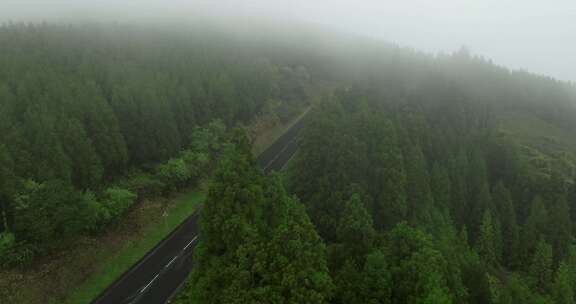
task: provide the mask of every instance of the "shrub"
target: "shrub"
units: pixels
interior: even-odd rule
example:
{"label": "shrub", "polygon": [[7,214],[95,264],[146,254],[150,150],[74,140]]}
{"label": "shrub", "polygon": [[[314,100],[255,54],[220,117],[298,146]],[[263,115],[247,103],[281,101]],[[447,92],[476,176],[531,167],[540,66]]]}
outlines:
{"label": "shrub", "polygon": [[104,193],[104,197],[102,201],[102,207],[99,212],[99,220],[104,223],[107,223],[115,220],[127,211],[132,205],[136,199],[136,195],[132,192],[126,189],[116,187],[112,187],[107,189]]}
{"label": "shrub", "polygon": [[180,188],[186,184],[191,178],[192,174],[189,168],[183,159],[179,158],[170,159],[170,160],[164,164],[160,165],[157,170],[157,175],[163,183],[167,186],[167,190],[171,190]]}
{"label": "shrub", "polygon": [[0,233],[0,258],[4,256],[14,245],[15,243],[15,239],[14,234],[13,234],[9,232],[4,232]]}
{"label": "shrub", "polygon": [[151,198],[160,196],[166,187],[166,184],[157,177],[151,174],[139,171],[136,171],[129,175],[122,181],[118,184],[123,188],[126,188],[132,192],[137,194],[138,199]]}

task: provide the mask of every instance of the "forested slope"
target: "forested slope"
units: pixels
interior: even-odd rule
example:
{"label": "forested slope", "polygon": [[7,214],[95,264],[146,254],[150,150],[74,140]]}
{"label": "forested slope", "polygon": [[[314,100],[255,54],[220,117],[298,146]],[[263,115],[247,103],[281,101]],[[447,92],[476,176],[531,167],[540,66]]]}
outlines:
{"label": "forested slope", "polygon": [[[215,31],[180,31],[173,28],[120,25],[103,25],[14,24],[0,26],[0,260],[4,266],[27,265],[35,255],[43,254],[80,234],[100,232],[122,215],[134,202],[147,196],[165,193],[192,183],[207,172],[206,166],[214,157],[215,148],[210,143],[217,145],[225,127],[249,124],[259,116],[269,114],[287,120],[307,106],[311,82],[305,68],[273,62],[262,52],[250,49],[254,46],[235,41],[233,35]],[[211,127],[198,129],[211,123]]]}
{"label": "forested slope", "polygon": [[[575,178],[576,90],[574,85],[520,71],[509,71],[463,49],[455,53],[434,56],[368,39],[282,25],[270,26],[264,34],[261,24],[239,24],[234,30],[209,26],[190,30],[112,25],[7,25],[0,29],[0,251],[3,266],[22,265],[81,234],[99,232],[118,219],[139,198],[167,193],[195,182],[203,174],[217,166],[202,217],[202,235],[196,256],[198,263],[178,301],[189,303],[574,303],[576,280],[576,195]],[[256,170],[245,135],[226,128],[249,123],[257,116],[269,112],[287,118],[308,105],[310,91],[327,93],[308,115],[300,147],[285,178],[263,176]]]}
{"label": "forested slope", "polygon": [[[302,247],[302,242],[310,241],[310,234],[286,236],[283,230],[261,230],[261,222],[279,215],[273,211],[282,200],[270,196],[259,177],[242,188],[248,192],[234,196],[222,183],[232,187],[239,183],[219,177],[211,189],[208,202],[217,206],[203,215],[202,238],[196,257],[199,264],[179,299],[180,303],[259,303],[266,299],[273,303],[484,303],[574,303],[576,280],[576,197],[573,136],[576,132],[576,95],[573,85],[521,71],[509,71],[463,49],[451,55],[430,56],[388,45],[380,45],[368,40],[342,38],[318,42],[327,56],[303,59],[317,77],[326,77],[340,84],[340,89],[326,96],[309,114],[299,150],[286,177],[286,188],[305,206],[307,214],[326,247],[321,255],[318,247]],[[220,177],[235,178],[249,169],[232,168],[228,162],[219,169],[229,173]],[[295,247],[309,260],[303,264],[289,253]],[[288,286],[306,296],[306,301],[284,289]],[[284,246],[273,245],[277,238],[284,239]],[[297,216],[282,211],[281,218]],[[265,258],[269,256],[278,256],[272,263]],[[306,272],[308,281],[297,277]],[[262,250],[261,242],[270,243]]]}

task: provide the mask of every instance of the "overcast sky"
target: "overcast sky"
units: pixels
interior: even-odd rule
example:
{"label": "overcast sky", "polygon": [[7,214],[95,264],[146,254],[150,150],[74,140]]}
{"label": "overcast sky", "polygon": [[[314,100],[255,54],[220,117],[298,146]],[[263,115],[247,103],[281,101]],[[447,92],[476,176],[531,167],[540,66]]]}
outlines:
{"label": "overcast sky", "polygon": [[352,0],[144,0],[0,0],[0,20],[46,20],[59,19],[64,20],[85,18],[126,21],[142,19],[168,20],[192,18],[197,11],[225,16],[236,15],[259,17],[263,16],[286,19],[294,19],[323,24],[340,30],[362,34],[429,52],[452,52],[465,45],[472,51],[491,59],[496,63],[516,69],[520,68],[566,80],[576,81],[576,0]]}

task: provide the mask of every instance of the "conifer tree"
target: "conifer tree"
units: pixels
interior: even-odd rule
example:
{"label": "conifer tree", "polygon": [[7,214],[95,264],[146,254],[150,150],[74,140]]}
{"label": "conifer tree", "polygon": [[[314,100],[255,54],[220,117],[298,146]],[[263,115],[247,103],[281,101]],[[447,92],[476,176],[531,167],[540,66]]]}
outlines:
{"label": "conifer tree", "polygon": [[378,131],[381,135],[381,142],[377,144],[377,148],[378,154],[373,162],[375,179],[378,183],[375,187],[377,194],[377,200],[375,214],[375,223],[378,229],[391,228],[402,220],[406,220],[408,212],[406,198],[406,181],[405,162],[398,141],[395,128],[391,121],[385,121],[379,127]]}
{"label": "conifer tree", "polygon": [[468,187],[466,175],[467,174],[468,160],[465,150],[460,150],[454,158],[450,160],[450,169],[451,191],[451,214],[458,226],[461,227],[467,223],[470,204],[468,197]]}
{"label": "conifer tree", "polygon": [[555,265],[565,258],[568,253],[569,246],[573,238],[572,235],[573,224],[570,218],[570,212],[565,195],[560,195],[550,208],[549,224],[547,226],[549,230],[550,240],[554,253],[554,257]]}
{"label": "conifer tree", "polygon": [[561,263],[557,271],[553,287],[553,291],[554,299],[555,303],[560,304],[572,304],[576,303],[576,294],[575,296],[576,289],[576,285],[574,285],[574,282],[571,277],[572,276],[570,266],[565,263]]}
{"label": "conifer tree", "polygon": [[355,193],[350,198],[345,204],[341,218],[337,228],[337,235],[342,244],[345,246],[346,255],[350,258],[355,257],[364,257],[372,247],[375,236],[375,232],[373,226],[371,217],[367,212],[360,198],[360,195]]}
{"label": "conifer tree", "polygon": [[418,144],[411,144],[405,148],[406,174],[407,178],[406,189],[410,189],[407,192],[407,203],[410,221],[415,223],[423,227],[429,227],[432,221],[431,212],[434,205],[434,199],[430,187],[429,176],[425,158]]}
{"label": "conifer tree", "polygon": [[537,196],[533,201],[530,209],[530,213],[522,228],[520,248],[521,258],[524,269],[528,268],[530,264],[537,245],[536,241],[548,230],[547,226],[549,222],[548,213],[541,198]]}
{"label": "conifer tree", "polygon": [[502,228],[502,249],[503,261],[507,266],[512,267],[517,266],[518,253],[519,247],[519,229],[513,204],[511,195],[502,182],[498,182],[493,191],[493,196],[494,204],[498,211],[499,222]]}
{"label": "conifer tree", "polygon": [[449,175],[447,170],[441,164],[435,163],[432,169],[431,178],[431,187],[436,207],[442,210],[450,210],[451,205],[452,201],[452,187]]}
{"label": "conifer tree", "polygon": [[547,292],[550,287],[553,277],[553,260],[552,247],[541,237],[536,247],[533,255],[531,264],[529,270],[531,276],[534,281],[534,285],[536,289],[543,293]]}
{"label": "conifer tree", "polygon": [[498,252],[498,242],[499,238],[498,235],[500,232],[490,211],[486,210],[484,213],[482,224],[480,228],[480,232],[479,237],[477,241],[477,250],[480,255],[488,264],[493,265],[497,265],[500,260],[500,252]]}
{"label": "conifer tree", "polygon": [[300,203],[288,196],[277,178],[267,182],[254,166],[246,140],[237,140],[236,144],[227,147],[223,159],[210,188],[208,198],[202,214],[201,229],[203,238],[197,248],[196,258],[197,264],[192,273],[190,297],[194,303],[257,303],[269,301],[283,303],[327,303],[332,291],[332,283],[326,264],[326,249]]}

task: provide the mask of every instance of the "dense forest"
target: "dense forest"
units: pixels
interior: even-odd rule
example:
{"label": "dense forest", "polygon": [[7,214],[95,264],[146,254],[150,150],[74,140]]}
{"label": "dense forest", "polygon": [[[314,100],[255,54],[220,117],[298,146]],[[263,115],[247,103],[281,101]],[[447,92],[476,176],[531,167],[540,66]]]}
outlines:
{"label": "dense forest", "polygon": [[[217,27],[189,30],[117,25],[15,25],[0,27],[0,267],[25,267],[36,257],[59,249],[79,235],[100,233],[119,220],[135,201],[172,192],[210,175],[209,193],[201,213],[201,238],[194,255],[195,265],[187,284],[175,301],[184,303],[576,303],[576,89],[573,85],[521,71],[509,71],[463,49],[452,54],[429,55],[377,41],[327,32],[278,26],[266,34],[247,24],[230,31]],[[307,116],[299,149],[285,174],[264,175],[257,168],[243,126],[269,112],[287,120],[309,105],[311,91],[324,93]]]}
{"label": "dense forest", "polygon": [[215,159],[216,148],[227,127],[248,124],[259,116],[269,114],[287,120],[308,104],[308,73],[304,67],[277,64],[237,44],[227,35],[216,32],[179,32],[172,29],[122,25],[37,25],[13,24],[0,27],[0,264],[4,267],[26,266],[37,256],[56,250],[82,234],[99,233],[115,222],[137,201],[166,193],[193,183],[207,174]]}
{"label": "dense forest", "polygon": [[277,177],[263,177],[250,164],[250,157],[240,151],[226,157],[215,176],[202,217],[202,239],[195,256],[198,266],[193,270],[187,286],[178,298],[179,303],[576,303],[576,199],[575,172],[576,96],[572,85],[524,72],[511,72],[463,49],[451,55],[429,56],[391,46],[380,46],[383,53],[373,52],[368,58],[363,48],[350,48],[346,55],[328,51],[335,59],[311,61],[310,66],[323,67],[316,77],[329,77],[341,84],[340,88],[329,94],[309,113],[299,151],[281,185]]}

